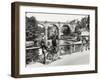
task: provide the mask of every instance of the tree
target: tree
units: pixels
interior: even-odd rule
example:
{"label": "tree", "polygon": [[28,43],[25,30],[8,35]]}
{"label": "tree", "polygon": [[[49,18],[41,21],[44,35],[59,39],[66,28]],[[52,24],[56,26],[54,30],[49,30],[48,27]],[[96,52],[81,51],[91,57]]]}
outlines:
{"label": "tree", "polygon": [[62,29],[63,34],[67,36],[71,34],[71,31],[68,25],[63,25],[63,31]]}
{"label": "tree", "polygon": [[89,31],[89,26],[90,20],[90,16],[86,17],[85,17],[81,19],[81,28],[83,28]]}
{"label": "tree", "polygon": [[36,18],[32,16],[33,17],[29,17],[31,18],[26,17],[26,39],[27,41],[31,41],[35,39],[37,36],[36,37],[36,32],[38,28],[37,27],[37,23]]}
{"label": "tree", "polygon": [[89,31],[90,27],[89,29],[89,18],[90,20],[89,15],[88,17],[84,17],[80,20],[82,21],[78,21],[76,26],[75,29],[75,33],[81,33],[81,31],[79,30],[83,29]]}
{"label": "tree", "polygon": [[89,26],[90,22],[90,16],[88,16],[87,19],[87,29],[89,32],[90,28],[90,24]]}
{"label": "tree", "polygon": [[80,33],[81,26],[81,22],[79,21],[77,21],[77,26],[76,24],[75,31],[76,33]]}

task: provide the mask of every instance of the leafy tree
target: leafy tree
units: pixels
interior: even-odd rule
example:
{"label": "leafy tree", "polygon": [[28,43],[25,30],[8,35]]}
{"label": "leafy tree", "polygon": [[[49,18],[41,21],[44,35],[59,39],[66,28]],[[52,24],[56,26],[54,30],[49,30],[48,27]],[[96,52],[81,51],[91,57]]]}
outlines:
{"label": "leafy tree", "polygon": [[81,33],[80,30],[80,29],[84,29],[88,31],[89,31],[90,27],[89,29],[89,18],[90,20],[89,16],[87,17],[85,17],[80,20],[82,21],[77,21],[77,24],[75,28],[75,32],[77,33]]}
{"label": "leafy tree", "polygon": [[26,19],[26,39],[27,41],[31,41],[35,39],[37,36],[36,37],[36,32],[38,28],[37,27],[37,22],[35,18],[36,17],[31,16],[33,17],[28,18],[27,16]]}
{"label": "leafy tree", "polygon": [[63,31],[62,29],[63,34],[67,36],[71,34],[71,31],[68,25],[63,25]]}
{"label": "leafy tree", "polygon": [[89,32],[90,28],[90,25],[89,27],[90,21],[90,16],[87,17],[87,23],[86,21],[87,25],[87,29]]}
{"label": "leafy tree", "polygon": [[90,17],[89,16],[87,17],[85,17],[81,19],[81,28],[86,28],[84,29],[89,30],[89,25],[90,19],[89,21]]}

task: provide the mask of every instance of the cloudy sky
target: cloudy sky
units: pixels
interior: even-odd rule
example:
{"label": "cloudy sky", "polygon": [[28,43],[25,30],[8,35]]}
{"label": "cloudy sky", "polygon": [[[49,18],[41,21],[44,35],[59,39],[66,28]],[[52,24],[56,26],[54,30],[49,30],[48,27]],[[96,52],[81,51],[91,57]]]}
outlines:
{"label": "cloudy sky", "polygon": [[68,22],[73,20],[76,19],[80,20],[82,18],[88,15],[79,15],[65,14],[56,14],[42,13],[26,13],[27,18],[28,17],[33,17],[31,16],[37,17],[35,18],[39,21],[50,21],[54,22],[52,21],[57,22],[64,22],[68,21]]}

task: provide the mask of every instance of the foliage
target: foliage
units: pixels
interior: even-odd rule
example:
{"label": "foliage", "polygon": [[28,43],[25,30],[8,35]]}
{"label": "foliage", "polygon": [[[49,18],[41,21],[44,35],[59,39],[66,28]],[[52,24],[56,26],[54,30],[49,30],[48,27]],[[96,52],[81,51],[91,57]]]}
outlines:
{"label": "foliage", "polygon": [[53,39],[55,36],[57,40],[58,39],[59,31],[58,33],[59,30],[57,26],[53,24],[52,27],[48,27],[48,39]]}
{"label": "foliage", "polygon": [[82,32],[79,30],[83,29],[87,31],[89,31],[90,30],[89,25],[89,16],[87,17],[85,17],[80,20],[82,21],[77,21],[77,26],[76,24],[75,32],[80,34]]}
{"label": "foliage", "polygon": [[35,35],[35,34],[37,30],[37,22],[35,18],[36,17],[29,17],[31,18],[26,17],[26,39],[27,41],[31,41],[38,36]]}
{"label": "foliage", "polygon": [[63,25],[63,28],[62,33],[67,36],[71,34],[71,31],[68,25]]}
{"label": "foliage", "polygon": [[26,41],[33,41],[40,36],[40,34],[45,32],[45,28],[43,27],[38,26],[38,24],[36,18],[32,16],[33,17],[28,18],[30,17],[26,17]]}

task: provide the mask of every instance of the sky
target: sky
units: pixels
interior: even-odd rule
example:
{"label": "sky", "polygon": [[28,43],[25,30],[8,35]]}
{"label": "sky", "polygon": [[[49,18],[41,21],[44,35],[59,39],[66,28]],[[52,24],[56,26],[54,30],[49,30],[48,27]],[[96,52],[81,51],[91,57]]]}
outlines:
{"label": "sky", "polygon": [[68,22],[73,20],[76,19],[80,20],[82,18],[88,15],[82,15],[68,14],[55,14],[51,13],[53,14],[47,13],[33,13],[35,12],[31,13],[33,12],[29,12],[25,14],[27,15],[25,16],[30,17],[34,16],[36,19],[36,20],[41,21],[46,21],[59,22]]}

